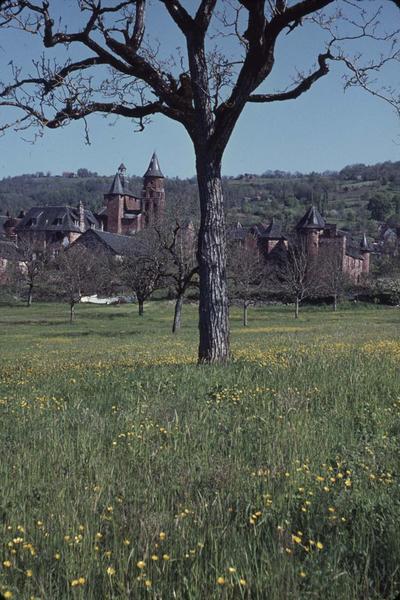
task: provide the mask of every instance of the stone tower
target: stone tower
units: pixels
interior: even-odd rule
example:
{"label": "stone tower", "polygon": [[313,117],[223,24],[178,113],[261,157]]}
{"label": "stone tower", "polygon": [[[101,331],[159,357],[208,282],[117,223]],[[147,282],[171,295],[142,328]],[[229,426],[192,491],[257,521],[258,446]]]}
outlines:
{"label": "stone tower", "polygon": [[323,232],[325,227],[325,221],[316,208],[311,206],[296,226],[297,234],[301,236],[305,241],[306,251],[309,258],[316,258],[319,253],[320,236]]}
{"label": "stone tower", "polygon": [[365,233],[364,233],[363,237],[360,243],[360,252],[363,258],[362,271],[363,274],[368,274],[370,269],[370,257],[371,249],[367,240]]}
{"label": "stone tower", "polygon": [[165,200],[164,177],[161,171],[156,153],[154,151],[149,166],[143,178],[143,195],[145,218],[146,226],[162,218],[165,208]]}
{"label": "stone tower", "polygon": [[126,168],[123,164],[121,164],[115,176],[108,194],[105,194],[105,199],[107,203],[107,229],[111,232],[121,234],[122,232],[122,221],[124,213],[124,196],[125,192],[124,188]]}

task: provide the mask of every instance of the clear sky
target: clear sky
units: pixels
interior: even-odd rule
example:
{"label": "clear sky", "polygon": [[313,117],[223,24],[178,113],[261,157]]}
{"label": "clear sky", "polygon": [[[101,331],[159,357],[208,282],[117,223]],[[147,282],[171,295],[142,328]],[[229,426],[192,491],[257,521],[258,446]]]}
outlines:
{"label": "clear sky", "polygon": [[[245,172],[259,173],[271,169],[308,172],[340,169],[347,164],[359,162],[370,164],[387,160],[400,160],[400,121],[390,106],[360,90],[351,89],[344,93],[341,66],[333,64],[329,75],[318,81],[310,91],[297,100],[265,105],[249,104],[239,122],[227,148],[223,163],[223,174],[233,175]],[[29,138],[29,131],[22,135],[11,132],[0,138],[0,177],[42,171],[58,174],[64,171],[75,171],[82,166],[105,175],[113,173],[121,162],[125,163],[130,174],[142,175],[147,167],[152,151],[157,151],[163,173],[168,176],[191,177],[195,174],[193,149],[186,133],[180,125],[157,115],[144,132],[134,133],[135,125],[123,118],[113,121],[96,115],[89,118],[91,145],[86,145],[82,123],[74,123],[58,131],[44,131],[44,137],[31,144],[21,138]],[[319,52],[324,50],[322,35],[306,27],[297,28],[292,34],[283,36],[278,46],[276,64],[271,78],[261,91],[274,91],[289,84],[297,68],[305,70],[311,68]],[[6,80],[10,57],[18,64],[29,65],[31,58],[38,50],[38,42],[9,31],[0,33],[0,80]],[[181,41],[173,26],[165,20],[165,9],[158,0],[154,0],[150,12],[153,26],[164,47],[170,51]],[[391,68],[387,74],[391,84],[400,90],[400,68]],[[52,0],[62,15],[72,7],[72,0]],[[385,14],[388,29],[394,17],[398,22],[399,13],[389,8]],[[360,48],[365,53],[372,49],[372,41],[368,43]],[[7,118],[5,110],[0,108],[2,121]],[[193,5],[194,0],[188,0],[184,5]]]}

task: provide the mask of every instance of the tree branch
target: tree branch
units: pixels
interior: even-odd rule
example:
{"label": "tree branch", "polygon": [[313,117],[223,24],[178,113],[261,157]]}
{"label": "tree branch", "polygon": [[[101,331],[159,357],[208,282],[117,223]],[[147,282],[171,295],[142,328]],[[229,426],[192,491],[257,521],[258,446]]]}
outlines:
{"label": "tree branch", "polygon": [[329,51],[327,53],[318,55],[319,69],[315,71],[307,77],[306,77],[294,88],[286,92],[270,94],[253,94],[248,97],[248,102],[261,103],[290,100],[298,98],[300,95],[309,90],[314,83],[329,72],[329,68],[327,62],[328,59],[333,59],[333,57]]}

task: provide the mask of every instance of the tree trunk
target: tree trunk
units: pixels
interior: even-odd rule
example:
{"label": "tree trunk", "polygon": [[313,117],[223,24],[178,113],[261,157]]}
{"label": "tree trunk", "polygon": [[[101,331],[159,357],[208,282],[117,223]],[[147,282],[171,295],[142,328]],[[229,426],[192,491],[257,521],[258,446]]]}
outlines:
{"label": "tree trunk", "polygon": [[71,303],[70,304],[70,324],[72,324],[74,320],[75,316],[75,302]]}
{"label": "tree trunk", "polygon": [[334,294],[333,299],[333,311],[336,312],[337,310],[337,294]]}
{"label": "tree trunk", "polygon": [[248,303],[245,301],[244,300],[243,307],[243,326],[246,327],[247,327],[248,323]]}
{"label": "tree trunk", "polygon": [[300,298],[296,297],[295,304],[295,318],[297,319],[299,316],[299,299]]}
{"label": "tree trunk", "polygon": [[31,284],[30,283],[28,291],[27,306],[30,307],[32,303],[33,295],[33,285]]}
{"label": "tree trunk", "polygon": [[143,316],[144,312],[144,301],[138,299],[138,312],[139,316]]}
{"label": "tree trunk", "polygon": [[174,317],[172,329],[172,333],[175,333],[180,329],[181,325],[181,317],[183,302],[183,295],[178,295],[177,299],[176,300],[174,313]]}
{"label": "tree trunk", "polygon": [[196,152],[197,177],[199,191],[201,214],[201,219],[198,242],[198,254],[200,291],[199,312],[199,331],[200,337],[198,359],[199,363],[225,363],[229,356],[229,324],[227,287],[226,276],[226,253],[225,220],[220,165],[219,161],[214,162],[204,153]]}

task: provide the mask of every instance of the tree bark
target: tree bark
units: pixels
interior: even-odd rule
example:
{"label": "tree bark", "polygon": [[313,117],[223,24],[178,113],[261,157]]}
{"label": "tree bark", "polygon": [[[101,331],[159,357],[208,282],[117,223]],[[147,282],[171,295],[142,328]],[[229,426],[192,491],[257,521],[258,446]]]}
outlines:
{"label": "tree bark", "polygon": [[226,273],[226,253],[225,220],[220,165],[220,161],[212,161],[205,153],[200,155],[197,151],[196,156],[197,176],[200,200],[201,216],[198,243],[199,280],[200,284],[199,319],[199,331],[200,337],[198,359],[199,363],[225,363],[229,357],[229,319]]}
{"label": "tree bark", "polygon": [[247,327],[248,323],[248,303],[245,301],[243,304],[243,326],[246,327]]}
{"label": "tree bark", "polygon": [[181,317],[183,302],[183,295],[179,295],[176,300],[174,313],[174,317],[172,329],[172,333],[175,333],[180,329],[181,325]]}
{"label": "tree bark", "polygon": [[138,312],[139,316],[143,316],[144,312],[144,301],[142,300],[138,300]]}
{"label": "tree bark", "polygon": [[295,304],[295,318],[297,319],[299,316],[299,299],[300,298],[296,297]]}
{"label": "tree bark", "polygon": [[33,294],[33,285],[30,284],[29,287],[28,292],[27,305],[29,308],[32,304]]}
{"label": "tree bark", "polygon": [[333,311],[336,312],[337,310],[337,294],[334,294],[333,299]]}

